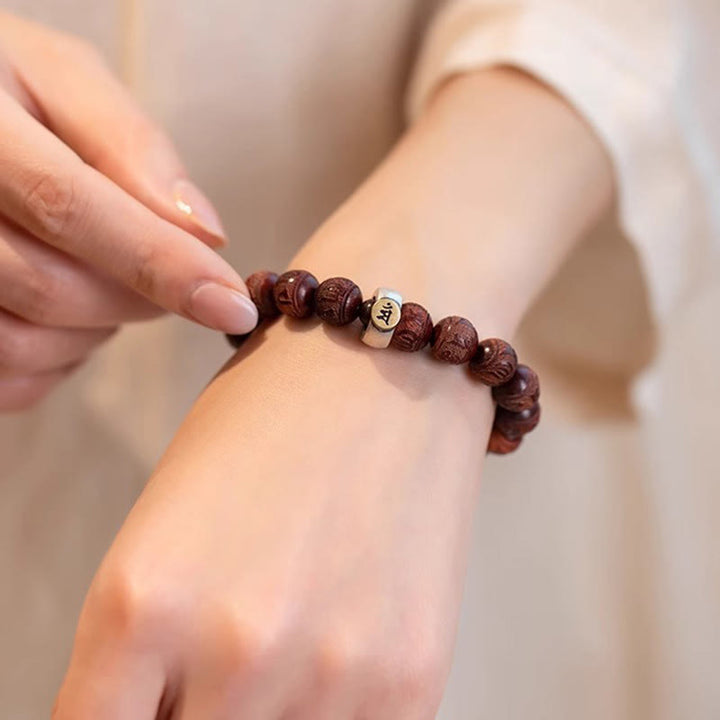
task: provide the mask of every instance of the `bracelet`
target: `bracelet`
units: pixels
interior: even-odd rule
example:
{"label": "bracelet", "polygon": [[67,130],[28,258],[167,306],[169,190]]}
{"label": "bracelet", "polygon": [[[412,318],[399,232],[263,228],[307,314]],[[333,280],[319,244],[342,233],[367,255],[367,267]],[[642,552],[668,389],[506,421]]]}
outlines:
{"label": "bracelet", "polygon": [[[469,320],[458,316],[447,317],[434,324],[427,310],[417,303],[403,301],[402,296],[392,289],[379,287],[370,299],[364,300],[360,289],[355,283],[345,277],[332,277],[320,283],[309,271],[290,270],[280,275],[269,271],[254,272],[245,281],[260,318],[258,326],[283,314],[295,318],[307,318],[315,314],[323,321],[334,326],[345,326],[359,318],[362,327],[360,339],[373,348],[393,347],[401,351],[414,352],[429,346],[434,359],[457,365],[467,363],[470,376],[491,388],[496,407],[493,426],[488,445],[488,453],[506,454],[518,449],[524,436],[535,428],[540,421],[539,382],[536,373],[529,367],[518,363],[516,352],[507,341],[495,338],[479,341],[477,331]],[[229,342],[237,349],[253,334],[254,330],[244,335],[227,335]]]}

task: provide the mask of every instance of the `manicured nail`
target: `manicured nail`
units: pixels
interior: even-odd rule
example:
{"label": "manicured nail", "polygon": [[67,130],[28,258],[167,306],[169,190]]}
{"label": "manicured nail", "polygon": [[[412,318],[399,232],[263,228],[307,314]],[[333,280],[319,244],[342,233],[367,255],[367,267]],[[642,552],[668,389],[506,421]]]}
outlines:
{"label": "manicured nail", "polygon": [[188,217],[200,228],[211,236],[215,246],[227,246],[227,237],[219,217],[211,202],[193,183],[185,179],[180,179],[174,186],[174,197],[175,205],[182,214]]}
{"label": "manicured nail", "polygon": [[257,309],[251,299],[233,288],[212,282],[208,282],[195,289],[190,298],[190,313],[198,322],[228,334],[244,334],[249,332],[257,326],[258,318]]}

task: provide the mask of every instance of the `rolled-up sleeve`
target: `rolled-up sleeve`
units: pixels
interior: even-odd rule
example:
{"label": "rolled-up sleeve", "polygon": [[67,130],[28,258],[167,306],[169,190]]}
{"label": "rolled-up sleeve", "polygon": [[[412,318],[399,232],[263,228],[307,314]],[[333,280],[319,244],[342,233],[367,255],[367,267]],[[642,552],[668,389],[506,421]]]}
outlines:
{"label": "rolled-up sleeve", "polygon": [[[711,206],[718,201],[718,164],[712,139],[697,132],[704,124],[686,88],[686,77],[697,59],[690,56],[692,13],[681,13],[671,0],[648,0],[640,4],[616,0],[577,0],[571,4],[538,0],[522,2],[482,0],[455,0],[444,7],[428,31],[409,89],[407,104],[410,119],[416,118],[438,85],[451,76],[495,65],[511,65],[532,74],[566,98],[594,128],[611,155],[616,172],[620,225],[636,249],[648,283],[648,296],[657,320],[666,317],[697,283],[719,234],[712,222]],[[700,84],[702,68],[695,68],[694,87]]]}

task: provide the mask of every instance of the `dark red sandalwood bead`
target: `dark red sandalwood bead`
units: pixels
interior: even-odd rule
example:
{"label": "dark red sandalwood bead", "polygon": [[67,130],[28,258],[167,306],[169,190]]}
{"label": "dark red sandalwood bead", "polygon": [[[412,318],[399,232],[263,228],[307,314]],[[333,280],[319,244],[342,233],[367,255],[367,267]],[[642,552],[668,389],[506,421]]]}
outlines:
{"label": "dark red sandalwood bead", "polygon": [[363,326],[367,326],[370,321],[372,307],[375,301],[375,296],[366,300],[362,303],[360,307],[358,316]]}
{"label": "dark red sandalwood bead", "polygon": [[419,351],[427,345],[432,337],[433,329],[432,319],[426,309],[417,303],[409,302],[402,305],[400,320],[394,331],[390,344],[397,349],[408,352]]}
{"label": "dark red sandalwood bead", "polygon": [[493,454],[504,455],[514,452],[519,447],[522,442],[522,437],[513,439],[508,438],[499,431],[500,430],[493,429],[490,436],[488,446],[488,452]]}
{"label": "dark red sandalwood bead", "polygon": [[348,324],[356,318],[362,304],[362,294],[360,288],[352,281],[343,277],[336,277],[325,280],[320,284],[315,293],[315,312],[324,321],[331,325],[340,326]]}
{"label": "dark red sandalwood bead", "polygon": [[260,318],[271,319],[277,317],[280,313],[274,298],[274,288],[278,279],[278,275],[270,271],[257,271],[248,277],[245,281],[249,291],[250,296],[257,308]]}
{"label": "dark red sandalwood bead", "polygon": [[435,325],[431,339],[433,356],[437,359],[454,364],[461,364],[470,360],[477,350],[478,338],[475,328],[467,319],[457,316],[451,316],[442,319]]}
{"label": "dark red sandalwood bead", "polygon": [[520,438],[532,431],[536,428],[540,420],[541,414],[541,406],[536,402],[532,407],[520,412],[515,412],[507,410],[501,407],[497,408],[493,427],[499,431],[506,437],[510,439],[515,439]]}
{"label": "dark red sandalwood bead", "polygon": [[314,296],[319,283],[313,274],[303,270],[290,270],[280,275],[274,287],[274,299],[278,309],[284,314],[296,318],[305,318],[311,315],[314,309]]}
{"label": "dark red sandalwood bead", "polygon": [[492,387],[506,383],[512,378],[517,368],[518,362],[516,352],[510,344],[500,339],[492,338],[481,341],[475,354],[469,363],[469,369],[472,374],[483,383]]}
{"label": "dark red sandalwood bead", "polygon": [[537,403],[539,396],[539,381],[535,372],[527,366],[520,364],[512,378],[507,383],[493,388],[493,397],[500,407],[515,412],[521,412],[530,408]]}

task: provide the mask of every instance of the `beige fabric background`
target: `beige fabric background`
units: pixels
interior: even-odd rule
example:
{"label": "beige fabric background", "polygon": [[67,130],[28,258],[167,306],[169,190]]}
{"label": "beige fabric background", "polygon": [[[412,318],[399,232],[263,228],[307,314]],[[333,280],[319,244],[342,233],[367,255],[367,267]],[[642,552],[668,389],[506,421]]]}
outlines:
{"label": "beige fabric background", "polygon": [[[480,503],[457,656],[441,720],[524,719],[710,720],[720,716],[720,530],[720,454],[717,450],[720,342],[716,331],[720,297],[720,274],[700,254],[700,245],[689,241],[666,275],[648,272],[648,257],[668,257],[643,224],[633,240],[641,261],[609,220],[579,251],[531,315],[520,338],[525,353],[544,373],[545,421],[533,442],[515,457],[489,461]],[[404,93],[433,2],[387,0],[205,0],[118,0],[114,2],[9,0],[4,8],[86,36],[101,46],[147,108],[168,127],[198,182],[219,205],[233,240],[227,255],[243,274],[262,266],[282,268],[298,245],[376,163],[402,129]],[[20,720],[46,717],[64,668],[84,591],[100,558],[185,411],[229,352],[221,337],[173,318],[125,329],[81,374],[30,415],[0,419],[0,716]],[[708,96],[714,88],[711,62],[697,42],[687,91],[707,105],[704,117],[720,126]],[[700,259],[709,272],[684,295],[662,289]],[[661,199],[643,195],[637,173],[627,203],[665,212]],[[430,86],[457,65],[425,61],[418,83]],[[685,6],[708,29],[718,19],[709,0]],[[652,371],[636,388],[634,409],[629,379],[652,357]],[[477,55],[463,56],[466,68],[492,61],[482,40]],[[683,172],[670,152],[655,165],[670,174]],[[616,3],[583,2],[608,8],[607,24],[619,19]],[[695,152],[708,157],[713,148],[698,133]],[[630,13],[640,22],[655,3],[642,3]],[[700,222],[696,205],[682,209]],[[472,16],[470,31],[488,21]],[[585,69],[579,60],[573,64],[579,80]],[[647,35],[662,49],[663,34]],[[669,297],[659,314],[656,297]]]}

